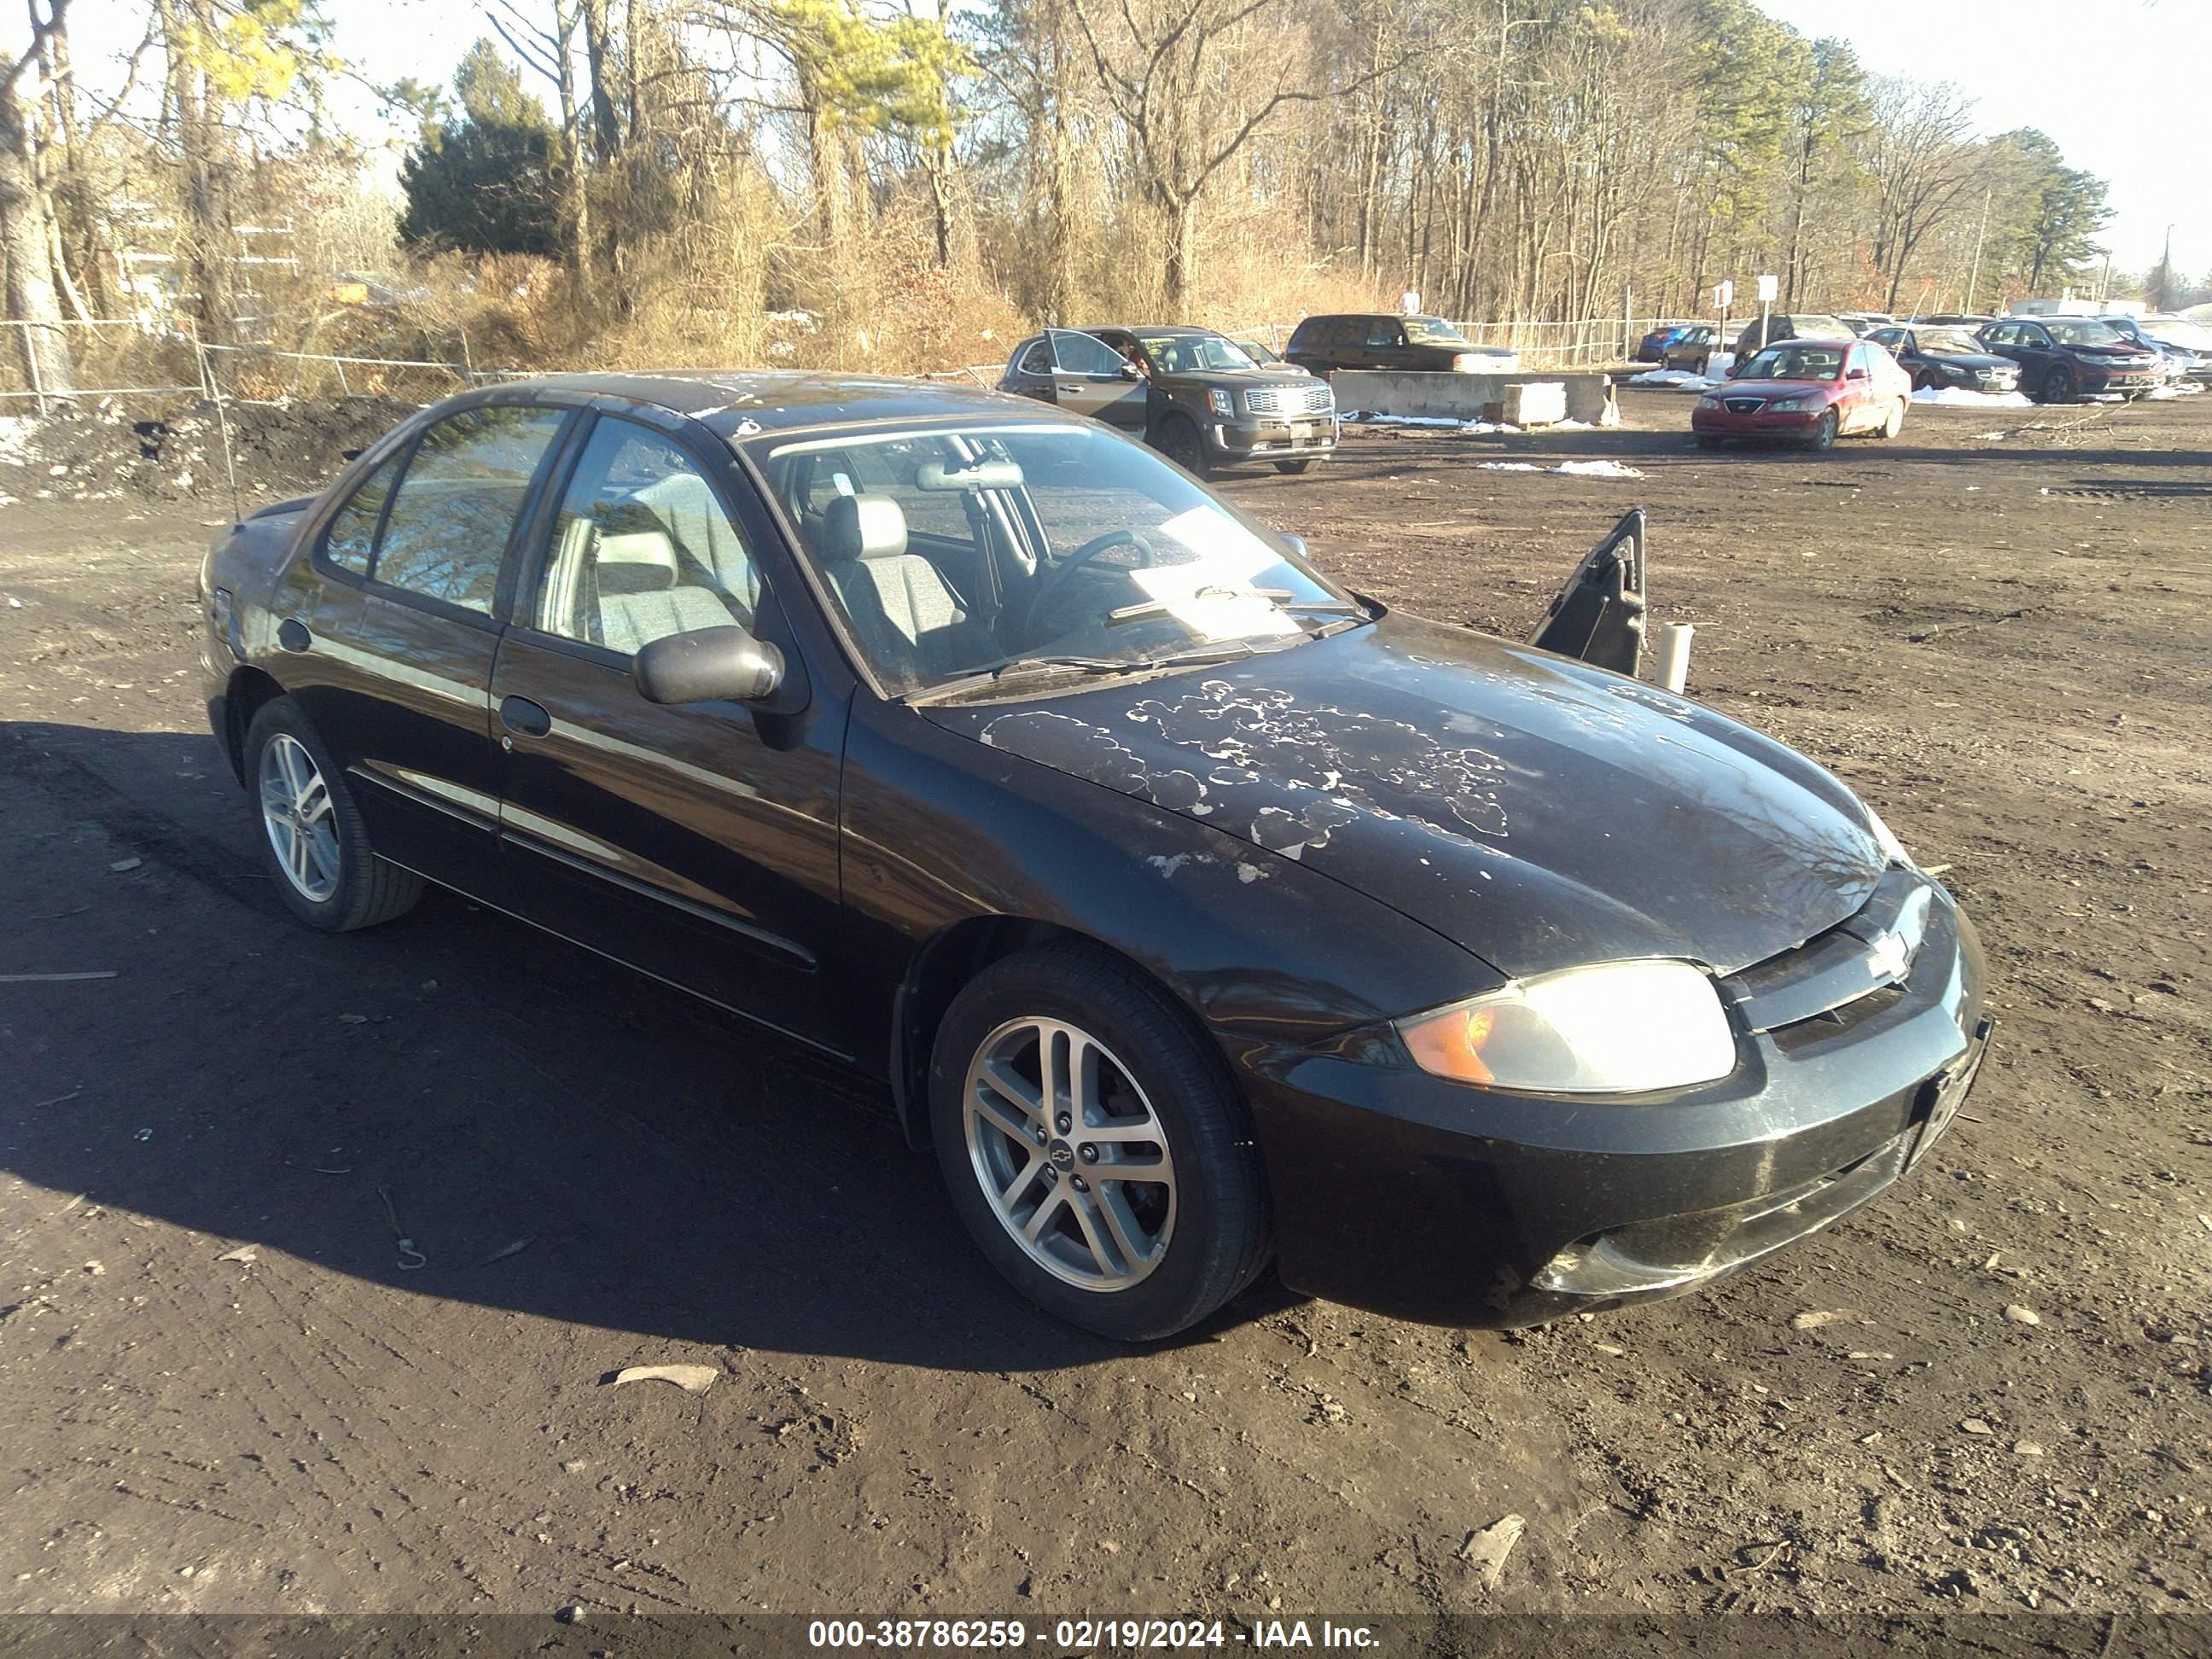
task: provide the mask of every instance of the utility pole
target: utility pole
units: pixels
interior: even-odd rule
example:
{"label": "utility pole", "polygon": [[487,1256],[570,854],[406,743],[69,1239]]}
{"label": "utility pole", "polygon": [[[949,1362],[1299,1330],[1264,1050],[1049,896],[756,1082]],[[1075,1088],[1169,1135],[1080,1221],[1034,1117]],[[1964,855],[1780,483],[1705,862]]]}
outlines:
{"label": "utility pole", "polygon": [[1976,315],[1973,301],[1978,281],[1978,271],[1984,248],[1992,192],[1992,189],[1985,189],[1984,203],[1971,264],[1969,279],[1960,308],[1963,314]]}

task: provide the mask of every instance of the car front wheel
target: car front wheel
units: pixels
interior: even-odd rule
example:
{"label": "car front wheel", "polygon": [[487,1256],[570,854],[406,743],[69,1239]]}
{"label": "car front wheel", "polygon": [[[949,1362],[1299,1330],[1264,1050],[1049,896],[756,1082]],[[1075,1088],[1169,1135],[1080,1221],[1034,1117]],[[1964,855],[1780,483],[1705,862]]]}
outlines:
{"label": "car front wheel", "polygon": [[1215,475],[1203,436],[1196,423],[1185,416],[1170,416],[1158,430],[1155,446],[1170,460],[1202,481]]}
{"label": "car front wheel", "polygon": [[947,1012],[933,1048],[930,1080],[931,1138],[954,1206],[983,1255],[1024,1297],[1065,1322],[1116,1340],[1164,1339],[1206,1316],[1249,1284],[1265,1261],[1267,1211],[1263,1179],[1246,1112],[1219,1056],[1191,1030],[1188,1018],[1153,982],[1115,957],[1082,946],[1049,945],[996,963],[963,988]]}
{"label": "car front wheel", "polygon": [[1809,447],[1820,451],[1829,450],[1834,446],[1839,429],[1839,418],[1836,410],[1832,406],[1822,413],[1808,442]]}
{"label": "car front wheel", "polygon": [[422,885],[420,877],[377,856],[338,767],[296,705],[281,696],[264,705],[253,718],[246,739],[246,777],[252,781],[262,851],[279,897],[301,921],[327,932],[349,931],[391,921],[415,905]]}
{"label": "car front wheel", "polygon": [[2072,402],[2075,394],[2075,380],[2072,370],[2063,363],[2051,367],[2043,382],[2041,401],[2054,404]]}

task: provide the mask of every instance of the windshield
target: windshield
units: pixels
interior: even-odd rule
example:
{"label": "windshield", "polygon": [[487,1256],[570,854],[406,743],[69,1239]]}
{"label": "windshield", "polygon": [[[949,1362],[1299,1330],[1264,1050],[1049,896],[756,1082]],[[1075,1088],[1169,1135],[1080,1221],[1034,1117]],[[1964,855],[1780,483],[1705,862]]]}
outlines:
{"label": "windshield", "polygon": [[1469,344],[1462,334],[1450,323],[1437,317],[1406,316],[1401,319],[1409,342],[1417,344]]}
{"label": "windshield", "polygon": [[1848,344],[1802,344],[1791,343],[1761,350],[1750,360],[1740,378],[1807,380],[1826,380],[1836,379],[1841,372]]}
{"label": "windshield", "polygon": [[1924,353],[1954,353],[1970,355],[1985,355],[1984,346],[1968,333],[1957,329],[1922,329],[1916,331],[1914,337],[1919,350]]}
{"label": "windshield", "polygon": [[1238,340],[1232,343],[1257,365],[1264,366],[1283,360],[1272,349],[1259,342],[1249,340]]}
{"label": "windshield", "polygon": [[1258,366],[1237,344],[1218,335],[1154,334],[1138,336],[1139,343],[1154,366],[1164,373],[1177,374],[1253,368]]}
{"label": "windshield", "polygon": [[2045,324],[2053,339],[2060,344],[2072,346],[2129,344],[2111,325],[2096,319],[2066,320],[2047,319]]}
{"label": "windshield", "polygon": [[983,693],[1002,679],[1130,672],[1299,645],[1312,633],[1357,622],[1366,613],[1290,550],[1141,446],[1091,425],[995,424],[863,429],[798,441],[761,438],[751,447],[857,647],[890,696],[972,680]]}

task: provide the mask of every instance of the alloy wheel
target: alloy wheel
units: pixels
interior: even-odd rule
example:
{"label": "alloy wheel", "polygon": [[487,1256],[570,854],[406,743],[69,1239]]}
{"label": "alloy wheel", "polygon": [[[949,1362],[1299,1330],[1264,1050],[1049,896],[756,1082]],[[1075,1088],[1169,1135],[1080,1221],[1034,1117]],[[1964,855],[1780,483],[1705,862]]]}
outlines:
{"label": "alloy wheel", "polygon": [[277,732],[263,748],[259,766],[259,794],[264,828],[277,862],[289,883],[304,897],[315,903],[326,902],[337,890],[343,866],[331,792],[307,746],[287,732]]}
{"label": "alloy wheel", "polygon": [[1140,1085],[1112,1052],[1079,1026],[1049,1018],[1024,1018],[1000,1025],[977,1046],[963,1085],[963,1120],[971,1168],[988,1203],[1008,1234],[1031,1261],[1066,1283],[1096,1292],[1124,1291],[1146,1278],[1166,1256],[1176,1218],[1176,1176],[1165,1129]]}

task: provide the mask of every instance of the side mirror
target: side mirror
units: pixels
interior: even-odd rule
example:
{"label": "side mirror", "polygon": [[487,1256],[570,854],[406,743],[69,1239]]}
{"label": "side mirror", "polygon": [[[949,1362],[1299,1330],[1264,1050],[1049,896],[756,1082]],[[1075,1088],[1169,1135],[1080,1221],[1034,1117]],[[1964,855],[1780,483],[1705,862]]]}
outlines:
{"label": "side mirror", "polygon": [[1868,380],[1870,377],[1869,371],[1863,368],[1853,367],[1847,369],[1846,379],[1852,380]]}
{"label": "side mirror", "polygon": [[732,623],[666,635],[647,643],[632,659],[632,677],[641,696],[657,704],[685,704],[714,701],[756,702],[771,696],[785,678],[785,659],[776,646],[757,639],[744,628]]}
{"label": "side mirror", "polygon": [[1291,532],[1278,532],[1279,540],[1301,559],[1310,556],[1309,548],[1305,540],[1302,536]]}

